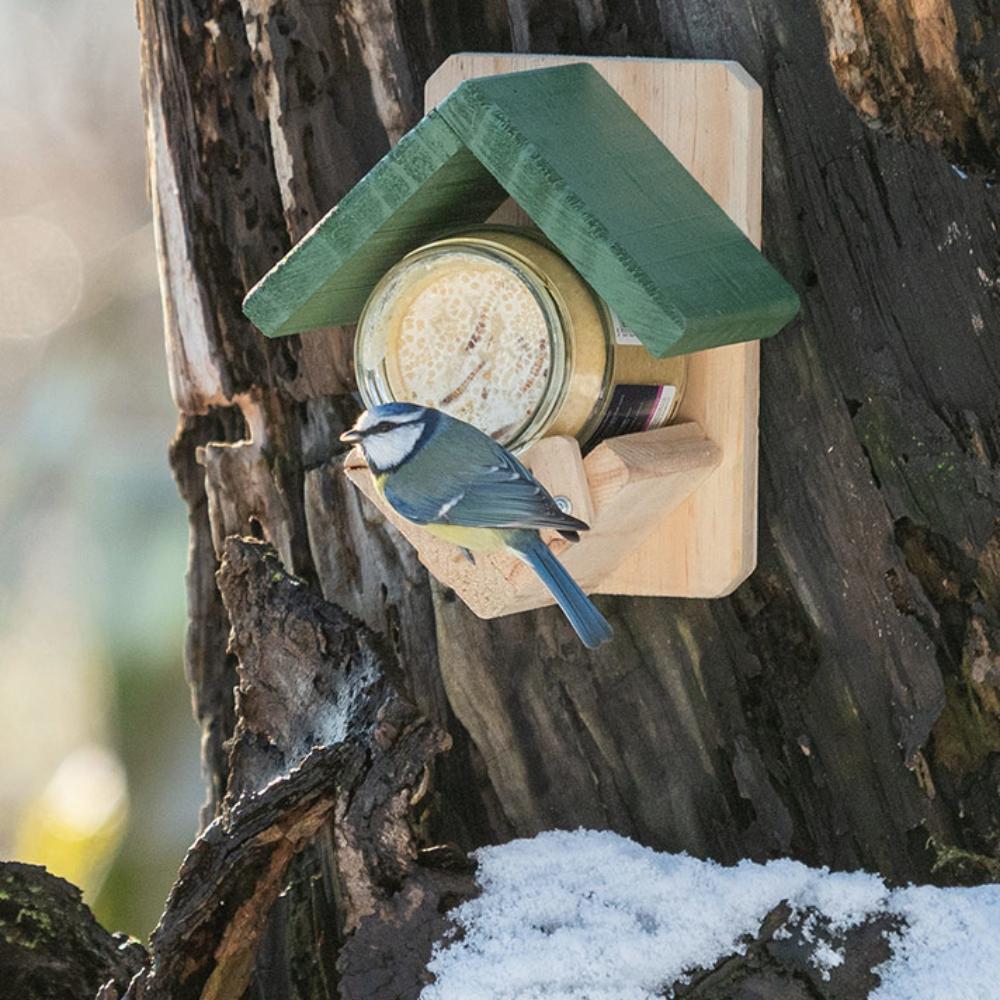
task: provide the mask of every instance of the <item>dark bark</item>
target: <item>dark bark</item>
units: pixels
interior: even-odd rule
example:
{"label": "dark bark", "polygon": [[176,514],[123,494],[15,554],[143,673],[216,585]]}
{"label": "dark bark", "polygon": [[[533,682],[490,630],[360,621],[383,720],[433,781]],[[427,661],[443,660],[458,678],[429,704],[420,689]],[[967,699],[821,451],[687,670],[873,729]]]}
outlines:
{"label": "dark bark", "polygon": [[393,667],[380,650],[380,641],[361,624],[286,573],[271,548],[254,540],[229,538],[219,574],[220,591],[232,625],[231,650],[239,659],[235,734],[227,746],[226,794],[218,818],[203,831],[186,857],[151,943],[151,961],[129,988],[130,1000],[240,1000],[249,986],[259,944],[278,896],[285,890],[293,858],[333,820],[339,906],[322,908],[314,915],[318,930],[308,939],[309,968],[262,966],[259,987],[279,996],[292,995],[294,975],[315,995],[321,986],[346,999],[388,996],[378,985],[393,975],[409,985],[420,981],[433,941],[445,930],[443,902],[467,898],[474,888],[470,874],[423,864],[410,825],[426,788],[425,774],[434,756],[448,747],[448,737],[398,694],[389,677]]}
{"label": "dark bark", "polygon": [[0,991],[4,996],[40,1000],[89,1000],[101,992],[101,1000],[116,1000],[145,960],[145,951],[139,943],[120,934],[111,935],[101,927],[83,901],[80,890],[38,866],[4,861],[0,866]]}
{"label": "dark bark", "polygon": [[[324,595],[385,637],[420,711],[451,734],[455,747],[434,768],[416,844],[454,840],[463,848],[556,826],[610,827],[652,846],[725,860],[789,854],[810,863],[875,868],[895,879],[929,877],[936,859],[963,858],[962,872],[993,872],[1000,833],[1000,531],[999,284],[997,150],[1000,35],[991,5],[932,1],[919,21],[897,0],[866,4],[781,0],[592,2],[580,0],[319,4],[291,0],[139,0],[156,215],[163,249],[169,362],[183,426],[172,457],[192,518],[188,667],[204,732],[210,814],[221,810],[229,787],[222,742],[233,735],[233,666],[221,646],[230,623],[211,579],[228,535],[255,534],[271,541],[304,590]],[[804,297],[802,319],[763,347],[761,408],[761,541],[759,570],[729,599],[714,601],[599,599],[618,632],[611,647],[588,654],[552,609],[492,622],[477,621],[452,595],[434,589],[405,543],[342,481],[336,435],[357,408],[350,396],[349,331],[325,331],[268,343],[239,314],[242,294],[420,115],[422,81],[453,50],[523,50],[737,59],[765,90],[765,252]],[[291,889],[266,931],[260,983],[308,959],[325,926],[308,915],[340,912],[334,826],[327,825],[291,869]],[[335,996],[318,977],[288,987],[295,996]]]}
{"label": "dark bark", "polygon": [[[675,984],[670,995],[680,1000],[853,1000],[867,996],[880,983],[875,968],[890,958],[890,935],[901,928],[899,919],[886,915],[873,917],[844,933],[832,932],[826,920],[811,910],[793,913],[788,903],[781,903],[765,917],[756,936],[745,944],[742,953],[724,956],[709,970],[694,972],[686,983]],[[831,947],[842,956],[842,963],[824,971],[814,963],[816,945]]]}

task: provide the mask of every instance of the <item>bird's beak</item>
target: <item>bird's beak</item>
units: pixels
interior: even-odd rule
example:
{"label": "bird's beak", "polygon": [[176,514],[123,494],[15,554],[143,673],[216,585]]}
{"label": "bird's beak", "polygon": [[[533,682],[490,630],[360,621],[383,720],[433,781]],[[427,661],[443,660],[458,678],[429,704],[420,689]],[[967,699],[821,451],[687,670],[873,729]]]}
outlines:
{"label": "bird's beak", "polygon": [[340,441],[351,444],[355,444],[361,441],[363,436],[359,430],[353,428],[346,431],[340,435]]}

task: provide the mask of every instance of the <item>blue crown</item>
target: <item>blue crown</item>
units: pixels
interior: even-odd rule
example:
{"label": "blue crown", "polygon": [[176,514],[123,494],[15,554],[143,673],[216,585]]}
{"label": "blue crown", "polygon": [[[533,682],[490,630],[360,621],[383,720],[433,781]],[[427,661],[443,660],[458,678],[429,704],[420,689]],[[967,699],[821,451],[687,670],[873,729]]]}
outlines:
{"label": "blue crown", "polygon": [[426,408],[414,403],[393,401],[376,405],[370,408],[370,412],[378,416],[397,416],[406,415],[418,412],[423,412]]}

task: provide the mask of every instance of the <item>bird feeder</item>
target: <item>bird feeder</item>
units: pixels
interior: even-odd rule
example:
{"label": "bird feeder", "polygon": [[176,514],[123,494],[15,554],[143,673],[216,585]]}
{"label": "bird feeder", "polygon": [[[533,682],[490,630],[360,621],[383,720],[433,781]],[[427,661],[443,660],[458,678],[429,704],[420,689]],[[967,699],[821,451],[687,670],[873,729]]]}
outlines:
{"label": "bird feeder", "polygon": [[[550,542],[587,592],[655,596],[717,597],[729,593],[751,573],[756,561],[758,374],[759,340],[779,331],[799,309],[797,295],[760,254],[761,92],[740,66],[730,62],[465,54],[451,57],[427,82],[428,114],[252,289],[243,306],[248,317],[269,337],[357,322],[379,286],[413,249],[498,221],[533,226],[614,319],[618,342],[641,348],[652,359],[683,358],[686,386],[668,426],[604,438],[588,450],[575,423],[569,433],[537,433],[521,457],[553,495],[592,527],[578,543]],[[396,515],[378,495],[361,455],[353,452],[345,468],[350,479],[416,547],[426,568],[484,618],[551,604],[551,596],[528,568],[502,552],[467,561],[460,551]]]}

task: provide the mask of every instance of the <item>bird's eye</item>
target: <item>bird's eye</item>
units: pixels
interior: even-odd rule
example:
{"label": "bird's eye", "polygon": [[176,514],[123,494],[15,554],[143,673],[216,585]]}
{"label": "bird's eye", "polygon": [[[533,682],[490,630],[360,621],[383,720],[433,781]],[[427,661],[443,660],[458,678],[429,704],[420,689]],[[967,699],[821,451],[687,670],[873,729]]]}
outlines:
{"label": "bird's eye", "polygon": [[416,422],[381,421],[365,431],[365,435],[379,434],[398,430],[404,427],[414,426]]}

